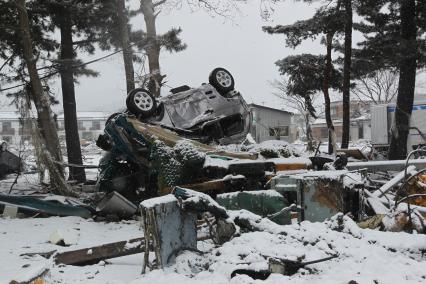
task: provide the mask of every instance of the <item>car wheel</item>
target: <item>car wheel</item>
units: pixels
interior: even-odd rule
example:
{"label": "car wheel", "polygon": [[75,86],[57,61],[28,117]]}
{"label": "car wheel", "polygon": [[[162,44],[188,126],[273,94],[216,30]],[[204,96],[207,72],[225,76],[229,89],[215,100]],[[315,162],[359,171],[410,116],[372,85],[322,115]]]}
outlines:
{"label": "car wheel", "polygon": [[143,118],[149,117],[155,113],[156,107],[156,102],[154,98],[150,93],[150,92],[144,89],[138,88],[131,91],[128,95],[126,102],[127,107],[130,112],[134,114]]}
{"label": "car wheel", "polygon": [[209,82],[221,95],[225,95],[226,94],[234,89],[234,83],[235,85],[234,79],[230,72],[223,68],[215,68],[211,73],[209,77]]}

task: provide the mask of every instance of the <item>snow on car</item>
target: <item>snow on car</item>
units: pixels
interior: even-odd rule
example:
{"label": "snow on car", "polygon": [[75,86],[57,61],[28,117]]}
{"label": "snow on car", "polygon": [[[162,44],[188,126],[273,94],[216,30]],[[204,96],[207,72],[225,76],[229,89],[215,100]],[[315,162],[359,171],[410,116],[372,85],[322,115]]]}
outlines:
{"label": "snow on car", "polygon": [[222,68],[216,68],[211,73],[209,77],[209,83],[202,84],[199,88],[191,88],[185,85],[172,89],[170,94],[166,96],[158,98],[154,98],[147,89],[140,88],[134,89],[128,95],[126,102],[127,108],[130,113],[147,122],[160,125],[164,127],[173,129],[184,134],[197,137],[205,142],[210,142],[214,141],[222,144],[237,143],[244,139],[249,131],[250,125],[250,113],[249,108],[240,93],[234,89],[235,82],[230,72]]}

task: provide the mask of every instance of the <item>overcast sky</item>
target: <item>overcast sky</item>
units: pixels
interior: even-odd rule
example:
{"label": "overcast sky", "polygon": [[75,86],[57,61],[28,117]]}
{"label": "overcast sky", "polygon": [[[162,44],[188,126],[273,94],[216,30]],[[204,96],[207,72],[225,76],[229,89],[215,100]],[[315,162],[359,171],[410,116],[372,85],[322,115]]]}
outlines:
{"label": "overcast sky", "polygon": [[[300,2],[286,1],[275,6],[276,11],[268,22],[261,19],[259,1],[253,0],[246,4],[240,4],[240,13],[236,13],[232,21],[218,16],[212,17],[212,15],[202,10],[191,13],[188,7],[160,14],[157,21],[159,34],[165,32],[172,27],[181,27],[183,31],[181,37],[188,46],[186,50],[178,53],[170,53],[162,51],[160,61],[162,73],[167,74],[167,85],[173,87],[185,84],[195,87],[208,80],[209,72],[216,67],[223,67],[232,72],[236,82],[236,87],[249,103],[253,102],[281,108],[286,106],[271,94],[273,90],[269,82],[279,78],[278,70],[274,62],[289,55],[305,52],[322,53],[324,48],[317,42],[313,43],[308,41],[295,51],[284,46],[284,36],[266,34],[261,30],[262,25],[289,24],[297,20],[308,18],[316,11],[314,7]],[[125,106],[125,87],[124,70],[121,53],[100,62],[89,66],[100,72],[100,76],[96,78],[79,78],[79,83],[76,87],[77,106],[79,110],[98,110],[113,111]],[[135,18],[133,24],[144,28],[143,17]],[[56,84],[56,92],[60,95],[59,84]],[[97,53],[95,57],[99,56],[103,53]],[[170,88],[166,87],[165,92]]]}
{"label": "overcast sky", "polygon": [[[159,14],[157,24],[159,33],[163,33],[173,27],[181,27],[183,31],[181,37],[188,46],[186,50],[178,53],[170,53],[162,51],[160,61],[162,73],[167,75],[166,80],[168,86],[174,87],[186,84],[195,87],[207,81],[210,71],[216,67],[223,67],[232,72],[236,82],[236,88],[241,92],[248,103],[255,103],[280,108],[285,108],[285,103],[275,97],[270,82],[280,77],[274,62],[291,54],[307,53],[320,54],[325,54],[325,47],[320,44],[319,40],[312,42],[308,40],[295,50],[285,47],[283,35],[270,35],[263,32],[261,28],[264,25],[290,24],[298,20],[309,18],[314,14],[316,6],[307,4],[300,1],[295,2],[291,0],[281,2],[274,6],[275,10],[271,18],[266,23],[261,17],[259,0],[251,0],[239,6],[241,13],[236,13],[231,21],[218,16],[212,17],[212,15],[202,10],[192,12],[185,6],[181,8]],[[100,73],[99,77],[93,78],[81,77],[76,88],[77,109],[82,111],[99,110],[110,112],[125,107],[125,80],[122,56],[120,53],[89,66]],[[140,15],[133,20],[133,25],[144,29],[143,17]],[[80,53],[81,58],[86,61],[107,54],[98,52],[90,57]],[[59,80],[53,86],[59,101],[61,97]],[[356,32],[353,38],[355,42],[361,38]],[[162,93],[167,93],[170,87],[165,87]],[[137,5],[138,0],[133,0],[133,4]],[[6,109],[4,101],[1,108]],[[141,65],[135,68],[140,69]]]}

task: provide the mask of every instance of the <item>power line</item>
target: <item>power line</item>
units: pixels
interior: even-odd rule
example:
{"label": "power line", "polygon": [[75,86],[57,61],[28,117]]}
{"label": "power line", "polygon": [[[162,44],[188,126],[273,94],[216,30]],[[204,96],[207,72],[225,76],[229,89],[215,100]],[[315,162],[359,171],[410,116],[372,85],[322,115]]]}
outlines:
{"label": "power line", "polygon": [[[72,66],[72,70],[74,70],[88,65],[107,58],[124,51],[126,49],[127,49],[144,41],[146,41],[146,38],[142,40],[138,41],[131,44],[126,48],[123,48],[106,55],[87,62],[84,62],[80,64]],[[5,91],[24,86],[26,85],[26,83],[22,83],[22,84],[15,85],[7,88],[0,89],[0,93],[1,92]],[[42,80],[50,77],[59,73],[61,72],[58,70],[51,73],[49,73],[39,78]],[[47,67],[43,67],[36,69],[39,70],[44,69]],[[49,67],[53,67],[56,65],[61,65],[59,64],[54,64]]]}

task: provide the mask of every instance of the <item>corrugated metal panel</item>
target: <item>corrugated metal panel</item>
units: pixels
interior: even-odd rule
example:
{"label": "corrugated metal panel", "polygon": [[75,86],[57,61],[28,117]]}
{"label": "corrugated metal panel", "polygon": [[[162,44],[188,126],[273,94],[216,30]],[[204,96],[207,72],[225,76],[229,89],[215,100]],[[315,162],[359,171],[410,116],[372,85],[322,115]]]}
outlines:
{"label": "corrugated metal panel", "polygon": [[388,124],[387,109],[387,105],[374,105],[376,106],[371,106],[371,134],[372,142],[375,144],[387,144],[388,142]]}

